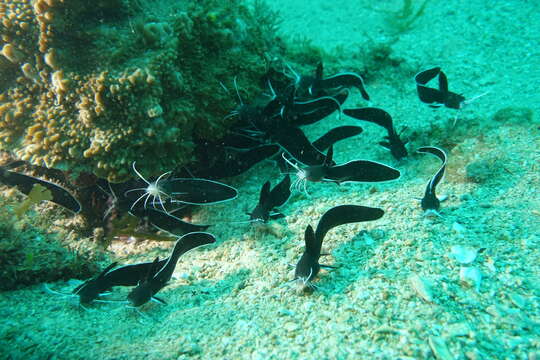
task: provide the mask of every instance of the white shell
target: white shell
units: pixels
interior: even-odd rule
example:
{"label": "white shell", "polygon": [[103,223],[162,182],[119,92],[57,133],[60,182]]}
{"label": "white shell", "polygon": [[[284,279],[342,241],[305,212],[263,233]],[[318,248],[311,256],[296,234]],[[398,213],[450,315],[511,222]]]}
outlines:
{"label": "white shell", "polygon": [[441,337],[434,336],[430,336],[428,340],[430,346],[437,360],[452,360],[455,358],[454,357],[450,352],[443,338]]}
{"label": "white shell", "polygon": [[476,267],[461,267],[460,272],[460,280],[472,286],[476,289],[477,293],[478,291],[479,293],[482,276],[481,271]]}
{"label": "white shell", "polygon": [[450,254],[448,256],[454,259],[461,264],[465,265],[470,264],[476,259],[478,253],[478,249],[467,247],[460,245],[453,245],[450,250]]}
{"label": "white shell", "polygon": [[428,302],[434,302],[432,287],[432,283],[428,278],[421,277],[417,274],[413,274],[409,277],[409,281],[412,287],[419,296],[424,300]]}

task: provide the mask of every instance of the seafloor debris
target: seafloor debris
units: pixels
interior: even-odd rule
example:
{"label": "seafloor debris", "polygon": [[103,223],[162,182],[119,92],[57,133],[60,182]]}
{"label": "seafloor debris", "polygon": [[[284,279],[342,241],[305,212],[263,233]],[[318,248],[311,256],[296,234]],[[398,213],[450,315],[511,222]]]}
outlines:
{"label": "seafloor debris", "polygon": [[471,264],[475,260],[477,256],[483,249],[476,249],[471,247],[459,245],[453,245],[450,249],[448,256],[456,260],[459,264],[466,265]]}
{"label": "seafloor debris", "polygon": [[462,282],[471,286],[478,292],[480,292],[480,287],[482,279],[482,274],[479,268],[475,266],[462,266],[460,269],[460,279]]}
{"label": "seafloor debris", "polygon": [[409,282],[417,294],[424,300],[428,302],[432,303],[434,302],[433,285],[432,281],[424,277],[422,277],[415,273],[409,276]]}
{"label": "seafloor debris", "polygon": [[442,337],[436,336],[430,336],[428,341],[433,353],[438,360],[452,360],[456,358],[450,353],[445,341]]}

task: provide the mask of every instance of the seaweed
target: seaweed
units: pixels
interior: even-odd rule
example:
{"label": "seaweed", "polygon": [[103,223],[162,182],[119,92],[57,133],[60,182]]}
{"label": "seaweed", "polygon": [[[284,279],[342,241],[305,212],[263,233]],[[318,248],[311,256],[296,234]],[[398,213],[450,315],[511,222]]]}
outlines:
{"label": "seaweed", "polygon": [[419,1],[411,0],[403,0],[403,3],[400,9],[396,11],[382,11],[387,14],[386,20],[392,29],[394,33],[398,34],[403,33],[412,29],[415,22],[423,15],[426,8],[430,0],[424,0],[423,3],[419,4]]}
{"label": "seaweed", "polygon": [[50,282],[72,278],[84,278],[96,271],[96,264],[94,255],[85,252],[71,250],[67,245],[64,237],[54,232],[45,229],[36,216],[31,213],[20,220],[15,214],[18,205],[15,201],[0,199],[0,206],[3,210],[0,214],[0,279],[0,291],[11,290],[42,282]]}
{"label": "seaweed", "polygon": [[37,183],[32,188],[26,199],[22,202],[20,206],[15,209],[15,214],[19,219],[23,214],[27,212],[32,205],[37,204],[44,200],[50,201],[53,197],[50,191],[43,186]]}

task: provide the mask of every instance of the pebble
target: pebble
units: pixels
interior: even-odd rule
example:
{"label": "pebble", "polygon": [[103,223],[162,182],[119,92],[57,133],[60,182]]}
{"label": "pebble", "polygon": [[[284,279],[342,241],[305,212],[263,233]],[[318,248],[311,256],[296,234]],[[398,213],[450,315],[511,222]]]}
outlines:
{"label": "pebble", "polygon": [[463,234],[466,230],[466,228],[462,225],[457,222],[454,222],[452,225],[452,229],[455,233],[459,234]]}
{"label": "pebble", "polygon": [[450,254],[448,256],[454,259],[461,264],[469,264],[473,262],[476,258],[479,250],[468,247],[460,245],[453,245],[450,250]]}
{"label": "pebble", "polygon": [[453,360],[454,358],[450,352],[443,338],[441,337],[434,336],[430,336],[429,339],[429,344],[436,358],[436,359],[443,360]]}
{"label": "pebble", "polygon": [[459,322],[461,323],[456,323],[448,325],[446,328],[446,333],[448,337],[460,337],[467,336],[470,332],[471,330],[468,324],[464,322]]}
{"label": "pebble", "polygon": [[482,280],[482,276],[481,272],[478,268],[473,266],[474,267],[461,267],[460,270],[460,279],[461,281],[474,287],[477,292],[481,291],[480,290],[480,285]]}
{"label": "pebble", "polygon": [[284,323],[283,327],[289,334],[289,336],[292,336],[296,334],[293,334],[301,327],[296,323],[291,321]]}
{"label": "pebble", "polygon": [[433,286],[431,280],[427,279],[428,278],[421,277],[417,274],[413,274],[409,277],[409,281],[412,287],[419,296],[424,300],[431,303],[434,302],[433,289],[432,291]]}
{"label": "pebble", "polygon": [[520,295],[516,293],[511,293],[508,295],[513,304],[520,308],[524,308],[526,305],[526,299]]}

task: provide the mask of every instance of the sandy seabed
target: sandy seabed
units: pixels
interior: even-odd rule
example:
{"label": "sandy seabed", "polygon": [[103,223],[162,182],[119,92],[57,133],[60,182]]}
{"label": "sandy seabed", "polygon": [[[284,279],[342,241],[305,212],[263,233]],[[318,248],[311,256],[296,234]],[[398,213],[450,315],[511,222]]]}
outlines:
{"label": "sandy seabed", "polygon": [[[241,193],[235,201],[204,209],[194,216],[196,221],[221,222],[210,229],[218,239],[217,244],[190,252],[180,259],[172,282],[159,294],[169,305],[149,304],[141,309],[142,315],[119,304],[98,304],[84,311],[74,300],[46,294],[40,286],[0,294],[0,358],[13,359],[469,359],[540,359],[540,149],[540,123],[538,116],[540,73],[540,3],[533,1],[446,1],[432,0],[409,31],[393,35],[387,12],[400,9],[401,0],[374,8],[365,1],[342,0],[278,1],[269,4],[283,15],[282,32],[299,38],[306,37],[327,51],[351,52],[351,64],[368,49],[387,43],[400,66],[383,68],[367,83],[373,106],[385,108],[393,117],[397,127],[407,126],[411,156],[398,164],[378,144],[385,131],[372,124],[333,116],[305,130],[312,139],[338,124],[362,125],[365,133],[337,144],[334,150],[337,163],[362,158],[390,164],[403,171],[400,180],[383,184],[308,184],[309,195],[296,192],[282,210],[288,217],[263,226],[227,223],[246,219],[244,212],[255,205],[261,184],[269,178],[275,184],[281,178],[271,163],[262,163],[233,181]],[[293,282],[290,264],[297,262],[303,250],[303,231],[308,224],[314,226],[325,211],[338,204],[357,204],[383,208],[386,213],[379,221],[341,226],[329,232],[324,241],[325,262],[339,268],[319,274],[314,294],[300,293]],[[431,109],[417,99],[413,78],[415,72],[435,65],[441,66],[449,78],[450,89],[470,97],[489,92],[457,113],[450,109]],[[447,148],[449,161],[445,178],[437,191],[449,198],[442,204],[441,217],[425,218],[415,198],[422,196],[426,182],[441,165],[435,157],[414,153],[414,149],[428,144]],[[482,274],[480,282],[460,278],[460,264],[450,255],[453,245],[476,249],[486,248],[471,265]],[[77,281],[50,284],[55,290],[69,292]],[[125,256],[141,250],[118,244],[112,249]],[[168,245],[159,244],[147,258],[168,253]],[[112,297],[122,298],[126,290],[118,289]],[[347,106],[363,105],[351,98]]]}

